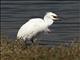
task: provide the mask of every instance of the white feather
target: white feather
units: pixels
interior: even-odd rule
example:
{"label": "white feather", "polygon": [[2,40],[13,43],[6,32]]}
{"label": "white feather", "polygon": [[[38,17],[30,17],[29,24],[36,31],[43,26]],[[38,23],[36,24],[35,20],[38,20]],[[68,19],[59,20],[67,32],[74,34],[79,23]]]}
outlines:
{"label": "white feather", "polygon": [[18,39],[22,38],[21,39],[25,40],[27,39],[25,38],[30,39],[39,32],[45,31],[49,31],[48,27],[52,25],[54,21],[51,19],[57,20],[53,18],[52,15],[56,15],[57,17],[57,15],[51,12],[48,12],[44,17],[44,19],[39,18],[35,18],[31,19],[23,25],[21,27],[18,32],[17,37]]}

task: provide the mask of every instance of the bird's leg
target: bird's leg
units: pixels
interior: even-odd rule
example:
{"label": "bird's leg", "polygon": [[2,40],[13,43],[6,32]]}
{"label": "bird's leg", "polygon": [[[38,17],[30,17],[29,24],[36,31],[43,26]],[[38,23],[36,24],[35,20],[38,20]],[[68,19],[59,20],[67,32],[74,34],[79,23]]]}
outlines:
{"label": "bird's leg", "polygon": [[33,38],[33,37],[29,40],[33,43],[34,43]]}
{"label": "bird's leg", "polygon": [[41,33],[42,32],[38,32],[37,34],[30,39],[32,43],[32,44],[36,44],[36,41],[38,37]]}
{"label": "bird's leg", "polygon": [[31,38],[31,42],[34,43],[33,38]]}
{"label": "bird's leg", "polygon": [[49,33],[52,31],[48,28],[45,30],[43,31],[48,34]]}
{"label": "bird's leg", "polygon": [[35,44],[37,39],[35,38],[37,36],[32,37],[31,40],[32,44]]}
{"label": "bird's leg", "polygon": [[25,45],[27,45],[27,40],[24,41]]}
{"label": "bird's leg", "polygon": [[51,32],[52,31],[48,28],[47,27],[47,32]]}
{"label": "bird's leg", "polygon": [[32,45],[29,43],[29,39],[26,39],[24,42],[26,46]]}

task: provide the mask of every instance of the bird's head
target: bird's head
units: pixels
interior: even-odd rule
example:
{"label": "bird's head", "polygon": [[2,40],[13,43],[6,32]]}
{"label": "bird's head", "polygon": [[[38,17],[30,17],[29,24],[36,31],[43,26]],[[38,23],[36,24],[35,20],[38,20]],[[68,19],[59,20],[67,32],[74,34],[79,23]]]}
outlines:
{"label": "bird's head", "polygon": [[51,19],[55,21],[55,20],[59,20],[58,14],[57,16],[55,13],[51,12],[47,12],[46,16]]}

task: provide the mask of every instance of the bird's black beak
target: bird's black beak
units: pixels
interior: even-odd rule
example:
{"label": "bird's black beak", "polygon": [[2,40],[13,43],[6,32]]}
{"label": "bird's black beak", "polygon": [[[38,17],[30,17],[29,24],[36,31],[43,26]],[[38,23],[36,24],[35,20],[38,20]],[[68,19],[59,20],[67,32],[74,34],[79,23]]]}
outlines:
{"label": "bird's black beak", "polygon": [[53,21],[60,21],[64,20],[64,18],[60,16],[58,16],[57,15],[56,20]]}
{"label": "bird's black beak", "polygon": [[60,16],[57,17],[59,21],[65,20],[64,17]]}

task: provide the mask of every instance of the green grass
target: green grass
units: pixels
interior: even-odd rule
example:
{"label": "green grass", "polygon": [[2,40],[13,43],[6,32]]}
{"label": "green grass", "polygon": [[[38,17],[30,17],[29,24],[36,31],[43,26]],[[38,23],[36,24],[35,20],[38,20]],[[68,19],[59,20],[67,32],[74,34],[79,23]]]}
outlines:
{"label": "green grass", "polygon": [[2,60],[80,60],[80,43],[72,43],[69,47],[65,47],[62,43],[60,46],[49,47],[41,46],[41,47],[38,45],[33,45],[29,47],[30,46],[27,47],[23,47],[20,43],[19,45],[18,41],[16,42],[9,40],[11,39],[5,38],[6,39],[1,38],[1,42],[0,47],[1,55],[0,53],[1,57],[0,55],[1,59]]}

